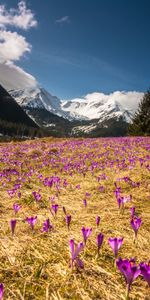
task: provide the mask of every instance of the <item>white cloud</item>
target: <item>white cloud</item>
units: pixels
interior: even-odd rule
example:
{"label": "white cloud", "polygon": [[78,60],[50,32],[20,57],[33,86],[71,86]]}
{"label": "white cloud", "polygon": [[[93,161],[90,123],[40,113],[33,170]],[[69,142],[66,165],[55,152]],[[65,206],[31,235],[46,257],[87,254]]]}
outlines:
{"label": "white cloud", "polygon": [[8,90],[13,89],[23,89],[27,87],[37,86],[37,82],[35,78],[33,76],[26,72],[24,70],[10,62],[8,62],[6,63],[0,64],[0,84],[5,88]]}
{"label": "white cloud", "polygon": [[16,61],[20,59],[24,54],[24,53],[32,51],[31,50],[31,45],[26,41],[25,37],[21,35],[16,32],[13,32],[9,30],[7,30],[7,26],[13,26],[26,30],[37,25],[37,21],[35,20],[34,15],[31,10],[26,8],[26,4],[25,1],[20,1],[18,4],[18,8],[16,9],[10,8],[12,9],[7,10],[5,6],[6,5],[0,5],[0,62],[11,61]]}
{"label": "white cloud", "polygon": [[69,16],[63,16],[65,17],[61,17],[61,18],[56,20],[56,23],[70,23],[70,21]]}
{"label": "white cloud", "polygon": [[124,109],[130,110],[134,113],[137,109],[137,107],[143,96],[143,94],[142,92],[132,91],[124,92],[126,91],[116,91],[114,92],[109,94],[99,93],[101,92],[96,92],[88,94],[84,97],[85,100],[90,102],[91,101],[97,101],[104,102],[104,103],[109,100],[113,102],[114,101],[115,101],[120,104],[121,104]]}
{"label": "white cloud", "polygon": [[8,30],[8,26],[15,27],[20,29],[27,30],[37,25],[37,22],[31,10],[26,8],[26,1],[19,1],[17,9],[12,8],[7,10],[5,5],[0,5],[0,83],[7,89],[14,89],[25,88],[29,86],[33,86],[37,85],[37,81],[33,76],[26,72],[22,69],[14,64],[14,62],[20,60],[23,55],[30,52],[32,47],[27,41],[25,37],[15,31]]}
{"label": "white cloud", "polygon": [[26,8],[26,4],[25,1],[20,1],[18,4],[18,8],[16,9],[12,9],[7,10],[5,5],[0,5],[0,27],[3,28],[8,25],[17,27],[26,30],[32,27],[33,27],[37,26],[37,22],[31,10]]}
{"label": "white cloud", "polygon": [[32,51],[31,50],[31,46],[22,35],[20,35],[16,32],[7,31],[5,30],[1,30],[0,33],[0,64],[1,62],[10,61],[16,61],[20,59],[24,54],[24,53]]}

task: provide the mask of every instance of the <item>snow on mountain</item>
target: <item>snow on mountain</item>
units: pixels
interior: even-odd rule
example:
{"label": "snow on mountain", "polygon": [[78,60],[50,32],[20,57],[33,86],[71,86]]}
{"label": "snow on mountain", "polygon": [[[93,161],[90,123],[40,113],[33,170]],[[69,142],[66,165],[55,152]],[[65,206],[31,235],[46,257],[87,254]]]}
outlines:
{"label": "snow on mountain", "polygon": [[30,87],[20,90],[21,89],[15,90],[11,90],[9,91],[11,95],[15,98],[19,105],[25,108],[32,108],[45,109],[55,114],[57,114],[59,113],[60,105],[60,100],[55,96],[53,96],[44,89],[43,88],[35,87]]}
{"label": "snow on mountain", "polygon": [[126,121],[130,122],[132,117],[135,112],[142,97],[143,97],[143,93],[135,92],[118,92],[118,91],[107,95],[102,93],[93,93],[89,94],[82,98],[77,98],[72,100],[66,101],[61,101],[61,107],[63,111],[65,111],[69,118],[76,119],[90,120],[95,119],[100,119],[100,122],[106,119],[113,117],[118,117],[123,116]]}
{"label": "snow on mountain", "polygon": [[11,95],[15,98],[19,105],[26,109],[32,108],[45,109],[50,112],[58,116],[60,116],[69,120],[86,120],[99,119],[99,122],[113,118],[119,119],[120,116],[122,116],[126,122],[130,122],[132,117],[136,110],[139,102],[143,96],[143,93],[137,92],[116,92],[109,94],[98,93],[93,93],[89,94],[82,98],[78,98],[71,100],[61,100],[55,96],[53,96],[44,89],[39,87],[30,87],[22,90],[13,90],[9,91]]}

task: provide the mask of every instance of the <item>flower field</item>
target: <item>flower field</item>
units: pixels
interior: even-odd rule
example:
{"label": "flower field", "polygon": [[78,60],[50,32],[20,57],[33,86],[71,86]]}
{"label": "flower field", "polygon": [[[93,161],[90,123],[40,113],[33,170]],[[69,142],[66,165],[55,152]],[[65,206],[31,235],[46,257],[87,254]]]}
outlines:
{"label": "flower field", "polygon": [[110,138],[88,139],[60,139],[48,138],[22,142],[0,143],[0,299],[55,300],[69,299],[78,300],[103,299],[112,300],[131,299],[150,300],[150,149],[150,137],[138,137],[134,138]]}

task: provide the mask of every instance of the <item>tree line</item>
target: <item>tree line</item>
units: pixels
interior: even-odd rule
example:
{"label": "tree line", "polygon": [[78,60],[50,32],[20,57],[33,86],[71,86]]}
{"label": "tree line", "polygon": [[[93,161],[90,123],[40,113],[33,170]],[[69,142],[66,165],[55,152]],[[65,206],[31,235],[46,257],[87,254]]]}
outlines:
{"label": "tree line", "polygon": [[148,91],[144,94],[143,98],[139,104],[138,109],[133,118],[132,122],[129,126],[128,131],[129,135],[138,136],[149,136],[150,134],[150,89],[148,89]]}

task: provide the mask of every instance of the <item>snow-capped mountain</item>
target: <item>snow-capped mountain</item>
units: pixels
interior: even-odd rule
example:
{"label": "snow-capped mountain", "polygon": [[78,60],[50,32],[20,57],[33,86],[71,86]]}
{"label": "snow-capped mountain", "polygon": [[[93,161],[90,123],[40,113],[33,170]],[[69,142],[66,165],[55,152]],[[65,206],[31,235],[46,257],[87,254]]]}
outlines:
{"label": "snow-capped mountain", "polygon": [[122,116],[126,122],[130,122],[132,117],[133,117],[133,110],[128,110],[122,106],[119,102],[110,98],[106,99],[105,98],[93,100],[91,99],[78,99],[70,101],[66,101],[61,103],[62,110],[68,114],[68,118],[71,119],[86,120],[99,119],[99,123],[107,119],[114,118],[119,118]]}
{"label": "snow-capped mountain", "polygon": [[24,108],[28,108],[45,109],[55,114],[57,114],[59,113],[60,103],[60,99],[55,96],[53,96],[49,93],[43,88],[35,87],[31,87],[29,88],[22,89],[16,90],[11,90],[9,91],[11,95],[15,98],[18,104]]}
{"label": "snow-capped mountain", "polygon": [[78,121],[89,120],[97,119],[99,123],[100,123],[106,120],[114,118],[119,119],[121,116],[128,124],[133,116],[133,115],[138,106],[138,104],[142,97],[144,93],[134,92],[115,92],[108,95],[101,93],[91,93],[84,97],[71,100],[61,100],[57,97],[53,96],[44,89],[39,87],[33,88],[27,88],[23,90],[13,90],[9,91],[11,95],[15,98],[19,105],[21,106],[29,112],[30,109],[42,109],[52,113],[57,116],[62,117],[71,121],[78,120]]}

